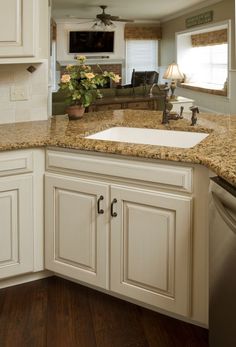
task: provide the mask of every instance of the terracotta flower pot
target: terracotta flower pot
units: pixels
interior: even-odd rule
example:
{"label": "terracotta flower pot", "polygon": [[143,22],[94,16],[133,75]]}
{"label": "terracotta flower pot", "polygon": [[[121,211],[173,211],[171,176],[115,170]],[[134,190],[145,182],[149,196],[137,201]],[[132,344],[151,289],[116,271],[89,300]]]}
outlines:
{"label": "terracotta flower pot", "polygon": [[77,120],[82,118],[84,114],[85,110],[85,108],[83,106],[79,105],[75,105],[71,106],[68,106],[66,109],[66,111],[70,120]]}

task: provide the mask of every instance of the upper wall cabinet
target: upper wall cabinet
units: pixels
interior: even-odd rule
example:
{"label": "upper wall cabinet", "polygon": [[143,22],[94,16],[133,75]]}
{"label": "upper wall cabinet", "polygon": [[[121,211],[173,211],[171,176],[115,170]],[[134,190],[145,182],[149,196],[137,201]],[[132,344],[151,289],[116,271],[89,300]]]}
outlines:
{"label": "upper wall cabinet", "polygon": [[0,58],[34,57],[36,54],[36,42],[35,42],[38,29],[36,18],[36,0],[8,0],[6,1],[1,1],[0,4]]}

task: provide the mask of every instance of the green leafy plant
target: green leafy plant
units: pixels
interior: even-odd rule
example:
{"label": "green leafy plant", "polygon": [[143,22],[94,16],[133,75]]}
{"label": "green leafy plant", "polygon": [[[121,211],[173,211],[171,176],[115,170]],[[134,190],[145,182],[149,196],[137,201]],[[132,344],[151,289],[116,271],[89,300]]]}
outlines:
{"label": "green leafy plant", "polygon": [[86,58],[83,56],[77,56],[77,65],[68,65],[64,74],[62,75],[60,85],[59,83],[60,89],[64,91],[66,95],[66,101],[68,105],[80,105],[86,107],[90,105],[94,99],[103,97],[98,87],[103,87],[108,81],[110,79],[117,83],[120,81],[120,76],[111,72],[104,71],[99,67],[101,71],[101,74],[97,74],[93,73],[91,67],[85,64]]}

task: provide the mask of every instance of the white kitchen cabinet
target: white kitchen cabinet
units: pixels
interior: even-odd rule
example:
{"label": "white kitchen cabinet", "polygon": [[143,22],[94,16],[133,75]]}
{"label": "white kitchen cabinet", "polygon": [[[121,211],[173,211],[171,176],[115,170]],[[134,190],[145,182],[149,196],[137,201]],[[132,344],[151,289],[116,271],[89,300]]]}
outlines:
{"label": "white kitchen cabinet", "polygon": [[18,176],[14,176],[4,177],[0,179],[0,219],[1,223],[0,228],[0,279],[9,277],[33,271],[34,265],[33,256],[34,250],[33,246],[34,242],[33,229],[32,191],[33,180],[31,175],[20,175]]}
{"label": "white kitchen cabinet", "polygon": [[[176,313],[187,316],[190,309],[190,296],[191,274],[190,270],[191,256],[191,198],[173,194],[105,183],[96,181],[47,173],[45,183],[46,211],[46,238],[45,242],[46,258],[46,268],[68,277],[111,290],[124,296]],[[102,214],[98,213],[99,209],[103,210]],[[110,222],[110,239],[109,236],[109,220]],[[108,258],[110,253],[110,265]]]}
{"label": "white kitchen cabinet", "polygon": [[111,220],[111,268],[110,289],[115,292],[151,305],[157,307],[186,316],[189,315],[191,274],[190,270],[191,256],[191,198],[168,193],[111,186],[111,200],[113,204],[114,216]]}
{"label": "white kitchen cabinet", "polygon": [[[188,316],[190,308],[191,264],[191,197],[171,193],[161,192],[154,189],[144,189],[138,185],[133,186],[126,183],[115,184],[105,180],[92,180],[87,177],[79,178],[51,173],[47,173],[45,190],[46,198],[46,268],[60,274],[91,284],[108,289],[113,292],[168,311]],[[97,203],[100,196],[104,196],[101,202],[104,213],[100,215],[97,210]],[[49,164],[57,164],[53,159],[57,160],[61,153],[55,153],[55,159],[52,154]],[[79,162],[84,169],[82,156]],[[67,165],[71,162],[69,153]]]}
{"label": "white kitchen cabinet", "polygon": [[92,181],[66,177],[57,177],[56,175],[46,174],[45,185],[45,192],[46,196],[45,207],[46,229],[45,244],[46,268],[60,274],[91,284],[101,287],[106,288],[108,281],[108,201],[108,185]]}
{"label": "white kitchen cabinet", "polygon": [[6,279],[10,281],[9,277],[42,271],[44,268],[44,210],[43,206],[44,202],[43,184],[45,168],[45,154],[43,149],[7,151],[0,153],[0,279]]}
{"label": "white kitchen cabinet", "polygon": [[[87,283],[95,288],[105,287],[106,292],[171,315],[177,318],[184,317],[191,322],[207,325],[208,313],[208,189],[209,180],[208,170],[199,165],[191,165],[149,160],[129,159],[124,157],[55,150],[51,149],[46,152],[46,260],[46,268],[64,276]],[[107,237],[99,245],[103,251],[99,251],[97,262],[102,253],[103,273],[103,281],[97,284],[96,280],[97,272],[92,277],[90,270],[84,269],[81,259],[86,249],[91,249],[86,239],[82,247],[79,241],[74,242],[78,228],[73,226],[81,224],[81,217],[76,208],[77,201],[81,203],[84,209],[90,210],[84,223],[91,225],[92,214],[97,224],[97,237]],[[96,202],[101,195],[105,196],[102,202],[104,214],[99,216],[96,212]],[[87,195],[94,197],[94,203],[88,208],[83,201]],[[63,250],[69,244],[73,252]],[[74,208],[59,207],[63,203]]]}
{"label": "white kitchen cabinet", "polygon": [[6,1],[0,1],[0,6],[0,58],[8,58],[19,57],[34,57],[36,54],[36,38],[38,34],[38,28],[36,8],[36,0],[8,0]]}

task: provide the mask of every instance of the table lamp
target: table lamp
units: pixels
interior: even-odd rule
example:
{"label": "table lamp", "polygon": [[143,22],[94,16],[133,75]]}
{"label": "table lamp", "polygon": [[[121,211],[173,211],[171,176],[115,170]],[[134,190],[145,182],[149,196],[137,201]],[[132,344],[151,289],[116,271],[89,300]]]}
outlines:
{"label": "table lamp", "polygon": [[170,85],[171,93],[170,99],[175,100],[177,99],[175,95],[174,94],[176,87],[176,82],[177,80],[181,80],[185,77],[184,76],[180,71],[178,65],[175,63],[173,63],[169,65],[163,76],[163,79],[171,79],[172,81]]}

